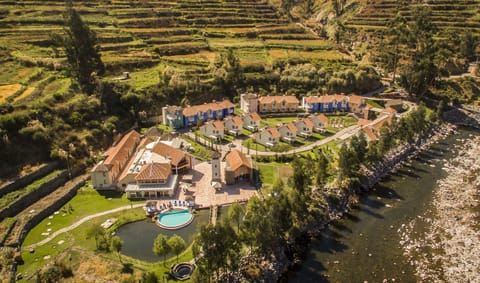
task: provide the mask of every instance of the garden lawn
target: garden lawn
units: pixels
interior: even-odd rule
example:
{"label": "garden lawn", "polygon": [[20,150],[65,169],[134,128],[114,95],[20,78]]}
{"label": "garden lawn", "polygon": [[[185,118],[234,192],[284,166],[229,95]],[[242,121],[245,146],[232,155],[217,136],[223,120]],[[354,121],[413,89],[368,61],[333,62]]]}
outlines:
{"label": "garden lawn", "polygon": [[292,169],[287,163],[271,162],[256,162],[257,165],[260,172],[260,177],[263,184],[272,185],[278,177],[282,177],[282,180],[286,183],[288,179],[293,173]]}
{"label": "garden lawn", "polygon": [[293,121],[297,119],[298,118],[294,116],[292,117],[284,117],[266,118],[262,118],[261,122],[262,124],[262,126],[275,127],[279,124],[284,123],[288,123]]}
{"label": "garden lawn", "polygon": [[[136,208],[136,209],[118,212],[96,218],[79,226],[75,229],[66,233],[61,234],[44,245],[35,248],[34,253],[27,251],[22,251],[22,257],[25,263],[18,266],[18,272],[22,273],[25,281],[19,281],[24,283],[33,278],[28,278],[43,266],[49,263],[53,263],[61,253],[71,253],[73,249],[80,251],[83,263],[77,263],[73,265],[74,271],[77,267],[76,264],[82,264],[89,261],[94,258],[99,256],[106,262],[110,261],[120,265],[131,264],[133,268],[143,270],[153,271],[161,278],[168,272],[171,265],[177,262],[176,256],[169,257],[164,264],[161,259],[164,257],[159,257],[159,261],[152,263],[139,260],[121,254],[121,263],[115,252],[102,252],[96,251],[95,242],[93,238],[87,239],[87,234],[90,227],[95,224],[99,224],[112,217],[119,219],[108,231],[114,230],[119,226],[126,223],[143,219],[145,218],[144,212],[142,208]],[[191,246],[189,246],[178,256],[178,262],[190,261],[193,257]],[[92,274],[95,274],[95,270],[93,270]],[[64,242],[59,244],[62,239]]]}
{"label": "garden lawn", "polygon": [[[29,232],[22,246],[27,246],[38,242],[46,238],[40,234],[48,231],[45,231],[50,228],[52,232],[71,225],[75,222],[89,215],[99,212],[110,210],[118,207],[130,205],[132,203],[138,203],[143,201],[134,201],[130,202],[125,195],[114,192],[100,192],[92,188],[88,183],[85,187],[80,188],[76,196],[65,205],[63,209],[59,210],[59,214],[52,214],[51,218],[47,217]],[[70,204],[73,210],[69,210]]]}

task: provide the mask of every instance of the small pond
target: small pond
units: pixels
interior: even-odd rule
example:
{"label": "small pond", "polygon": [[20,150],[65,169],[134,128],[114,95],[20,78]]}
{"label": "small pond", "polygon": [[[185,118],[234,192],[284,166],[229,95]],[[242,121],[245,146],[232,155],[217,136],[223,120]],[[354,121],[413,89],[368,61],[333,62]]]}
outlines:
{"label": "small pond", "polygon": [[151,262],[163,260],[163,257],[159,257],[153,253],[152,249],[154,241],[158,234],[163,234],[169,237],[176,234],[184,238],[187,247],[192,243],[199,225],[208,223],[209,211],[208,209],[204,210],[197,210],[194,215],[194,218],[191,224],[183,228],[176,230],[169,230],[158,227],[155,223],[151,222],[147,219],[140,221],[129,223],[122,226],[117,229],[117,234],[124,242],[121,253],[130,257],[145,261]]}

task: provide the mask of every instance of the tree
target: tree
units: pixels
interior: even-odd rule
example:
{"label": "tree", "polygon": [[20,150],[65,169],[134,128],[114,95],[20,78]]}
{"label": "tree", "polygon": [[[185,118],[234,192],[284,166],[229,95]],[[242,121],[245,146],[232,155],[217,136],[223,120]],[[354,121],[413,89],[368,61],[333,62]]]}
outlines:
{"label": "tree", "polygon": [[405,31],[404,38],[408,48],[408,55],[406,59],[406,64],[401,68],[400,77],[400,84],[408,91],[409,95],[420,99],[434,82],[440,73],[438,66],[442,64],[438,60],[437,56],[439,49],[439,45],[437,41],[434,37],[437,31],[437,27],[432,20],[432,13],[431,9],[425,6],[417,6],[413,12],[413,20]]}
{"label": "tree", "polygon": [[224,68],[226,69],[227,73],[225,80],[225,89],[228,95],[232,96],[236,96],[238,88],[242,87],[245,79],[245,77],[238,58],[234,53],[233,48],[228,48],[227,51],[224,62]]}
{"label": "tree", "polygon": [[91,94],[95,88],[94,78],[92,75],[95,73],[101,75],[104,71],[104,65],[100,57],[96,34],[88,26],[82,19],[78,13],[74,8],[71,0],[67,0],[66,6],[64,36],[56,35],[52,35],[54,42],[63,47],[66,55],[70,74],[79,84],[86,93]]}
{"label": "tree", "polygon": [[185,241],[179,236],[175,234],[169,238],[167,242],[171,249],[176,255],[177,261],[178,263],[178,257],[180,253],[185,247]]}
{"label": "tree", "polygon": [[290,180],[292,188],[293,188],[297,190],[302,194],[306,191],[311,184],[311,180],[310,177],[309,172],[312,168],[307,164],[306,160],[305,160],[301,158],[295,158],[292,163],[293,173],[293,175]]}
{"label": "tree", "polygon": [[460,52],[461,54],[466,60],[471,61],[475,60],[475,51],[477,47],[479,44],[479,38],[471,31],[473,30],[466,30],[462,35],[460,43]]}
{"label": "tree", "polygon": [[384,39],[379,46],[380,52],[380,61],[384,68],[389,72],[393,72],[392,79],[392,84],[396,83],[395,82],[398,63],[402,58],[403,48],[402,50],[401,45],[405,42],[407,34],[407,22],[405,18],[399,13],[397,13],[396,16],[387,22],[387,27],[384,33]]}
{"label": "tree", "polygon": [[151,271],[142,273],[142,278],[140,282],[143,283],[158,283],[159,281],[158,277],[157,276],[154,272],[149,272]]}
{"label": "tree", "polygon": [[368,143],[364,132],[362,130],[358,136],[353,136],[350,142],[350,146],[356,155],[358,162],[362,163],[365,159],[365,157],[367,150]]}
{"label": "tree", "polygon": [[117,236],[115,236],[111,238],[111,241],[110,246],[113,251],[117,252],[120,262],[121,260],[120,252],[123,246],[124,242]]}
{"label": "tree", "polygon": [[171,247],[169,244],[166,236],[162,234],[159,234],[156,238],[154,242],[153,251],[157,256],[163,256],[164,258],[164,265],[166,260],[166,255],[171,251]]}
{"label": "tree", "polygon": [[338,153],[338,180],[341,184],[341,182],[346,179],[352,178],[356,172],[359,168],[359,162],[356,155],[350,147],[345,144],[343,144],[340,149]]}
{"label": "tree", "polygon": [[228,212],[228,216],[237,226],[237,233],[239,232],[241,220],[244,214],[244,211],[241,205],[237,202],[235,202],[229,207]]}
{"label": "tree", "polygon": [[289,18],[291,17],[290,10],[292,8],[293,4],[293,0],[282,0],[281,2],[281,6],[283,11]]}
{"label": "tree", "polygon": [[319,187],[325,184],[328,176],[328,160],[326,156],[322,150],[318,150],[318,154],[316,166],[315,183],[317,187]]}
{"label": "tree", "polygon": [[109,247],[108,242],[108,235],[104,229],[98,224],[95,224],[89,227],[87,231],[87,239],[94,238],[95,238],[96,248],[99,250],[108,250]]}

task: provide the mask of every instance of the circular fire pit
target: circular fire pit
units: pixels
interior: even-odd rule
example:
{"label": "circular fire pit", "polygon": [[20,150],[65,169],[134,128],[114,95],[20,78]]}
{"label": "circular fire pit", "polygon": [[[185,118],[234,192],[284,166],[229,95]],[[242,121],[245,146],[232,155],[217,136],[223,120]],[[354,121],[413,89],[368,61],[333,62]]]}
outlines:
{"label": "circular fire pit", "polygon": [[187,262],[176,264],[171,268],[171,273],[177,280],[181,280],[181,281],[189,279],[195,268],[195,265]]}

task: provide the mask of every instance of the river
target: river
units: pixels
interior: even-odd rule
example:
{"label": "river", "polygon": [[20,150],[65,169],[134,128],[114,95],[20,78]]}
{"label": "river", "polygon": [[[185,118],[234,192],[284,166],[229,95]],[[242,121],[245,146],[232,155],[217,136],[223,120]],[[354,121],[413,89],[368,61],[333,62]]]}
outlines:
{"label": "river", "polygon": [[[412,260],[408,260],[403,254],[400,231],[414,218],[428,216],[431,210],[433,193],[437,186],[437,180],[445,177],[446,173],[441,167],[458,152],[453,148],[470,135],[480,133],[462,129],[458,134],[453,135],[434,145],[427,151],[420,154],[417,158],[377,184],[369,193],[362,196],[358,205],[341,219],[333,222],[316,238],[312,240],[308,255],[300,270],[289,277],[289,282],[417,282]],[[420,234],[427,227],[417,226],[416,228]]]}

